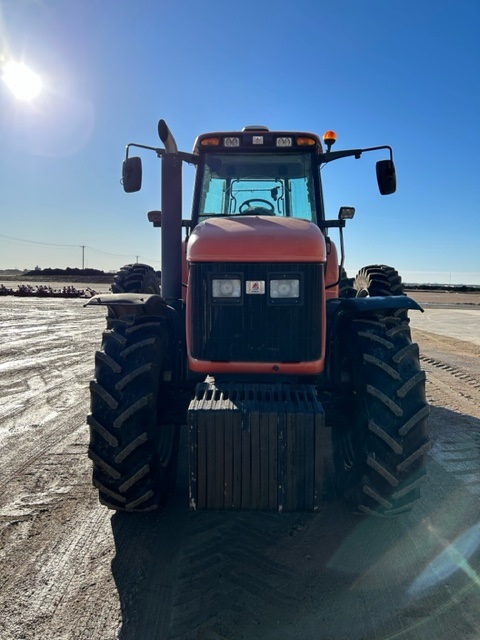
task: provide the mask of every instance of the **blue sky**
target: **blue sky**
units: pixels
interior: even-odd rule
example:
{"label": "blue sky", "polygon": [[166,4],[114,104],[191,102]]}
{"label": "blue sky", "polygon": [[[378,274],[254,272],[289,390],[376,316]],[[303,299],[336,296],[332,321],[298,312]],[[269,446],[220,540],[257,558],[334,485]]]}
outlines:
{"label": "blue sky", "polygon": [[[406,282],[480,283],[480,182],[478,178],[480,139],[480,40],[478,36],[480,5],[477,1],[452,0],[388,2],[384,0],[298,0],[294,3],[265,0],[247,0],[235,5],[221,0],[0,0],[0,50],[5,59],[23,60],[43,78],[44,90],[32,103],[17,102],[4,85],[0,86],[0,268],[80,267],[84,245],[85,266],[112,270],[136,259],[160,267],[160,232],[145,219],[147,210],[159,208],[159,164],[153,155],[144,154],[144,187],[139,194],[125,194],[119,181],[126,142],[159,145],[156,129],[158,118],[166,119],[181,149],[189,152],[198,133],[242,128],[245,124],[260,123],[272,129],[298,129],[322,134],[329,128],[338,132],[337,149],[390,144],[394,149],[398,180],[397,194],[380,197],[375,184],[375,154],[341,160],[324,168],[323,179],[329,217],[336,217],[340,205],[356,206],[356,217],[346,226],[346,265],[350,275],[367,263],[385,263],[397,267]],[[189,218],[192,169],[186,166],[184,216]]]}

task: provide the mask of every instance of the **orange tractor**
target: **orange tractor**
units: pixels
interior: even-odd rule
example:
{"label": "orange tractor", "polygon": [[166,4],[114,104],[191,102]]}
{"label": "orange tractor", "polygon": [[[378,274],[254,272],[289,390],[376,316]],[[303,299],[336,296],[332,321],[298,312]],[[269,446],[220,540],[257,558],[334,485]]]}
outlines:
{"label": "orange tractor", "polygon": [[[189,463],[189,497],[191,509],[242,509],[280,511],[315,511],[321,506],[327,468],[338,490],[357,513],[388,516],[407,511],[418,497],[429,446],[424,372],[420,368],[418,347],[411,339],[407,310],[422,308],[405,294],[398,271],[385,265],[368,265],[350,280],[344,270],[343,228],[355,209],[341,206],[337,219],[326,218],[320,170],[324,164],[346,157],[360,158],[364,153],[385,150],[390,156],[375,164],[380,194],[389,195],[397,189],[392,149],[388,146],[332,151],[335,132],[324,134],[324,145],[317,135],[249,126],[240,131],[208,133],[198,136],[192,153],[180,152],[164,120],[157,125],[163,148],[128,144],[123,169],[123,187],[127,193],[141,189],[142,171],[141,158],[129,155],[132,146],[154,151],[161,160],[162,211],[149,212],[148,217],[162,231],[161,280],[149,265],[125,265],[115,278],[111,294],[95,296],[87,304],[107,306],[107,326],[96,359],[95,379],[91,384],[90,442],[89,455],[93,463],[93,481],[102,503],[115,510],[142,511],[162,507],[174,487],[180,430],[185,429]],[[182,162],[196,165],[192,219],[182,220]],[[340,231],[340,258],[330,236],[331,228]]]}

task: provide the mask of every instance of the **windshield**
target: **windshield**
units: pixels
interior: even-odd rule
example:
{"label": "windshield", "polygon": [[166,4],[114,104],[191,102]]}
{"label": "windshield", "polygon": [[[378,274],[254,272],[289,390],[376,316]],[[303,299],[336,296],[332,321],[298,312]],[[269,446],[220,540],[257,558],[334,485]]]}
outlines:
{"label": "windshield", "polygon": [[198,215],[200,220],[213,216],[258,215],[270,215],[300,218],[317,221],[312,157],[310,153],[280,154],[276,153],[222,154],[207,153],[204,157],[205,163],[202,182],[200,186]]}

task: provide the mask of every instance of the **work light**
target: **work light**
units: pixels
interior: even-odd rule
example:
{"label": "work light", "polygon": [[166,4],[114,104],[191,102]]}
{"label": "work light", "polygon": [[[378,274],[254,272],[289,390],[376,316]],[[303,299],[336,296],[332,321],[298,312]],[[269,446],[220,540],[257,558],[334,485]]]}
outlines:
{"label": "work light", "polygon": [[291,278],[293,279],[274,279],[270,280],[270,298],[280,298],[284,299],[291,298],[299,298],[300,294],[300,283],[299,279]]}
{"label": "work light", "polygon": [[235,137],[229,136],[231,137],[225,137],[224,140],[224,146],[227,147],[239,147],[240,145],[240,139],[239,137]]}
{"label": "work light", "polygon": [[241,298],[241,283],[240,279],[222,278],[220,279],[212,279],[212,294],[213,298]]}

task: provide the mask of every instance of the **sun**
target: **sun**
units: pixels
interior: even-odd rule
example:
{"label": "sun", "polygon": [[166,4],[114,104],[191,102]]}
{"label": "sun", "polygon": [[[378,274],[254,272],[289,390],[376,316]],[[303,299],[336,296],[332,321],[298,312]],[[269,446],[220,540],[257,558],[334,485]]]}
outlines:
{"label": "sun", "polygon": [[3,69],[2,78],[17,99],[27,101],[34,99],[39,93],[42,87],[42,83],[40,77],[23,63],[18,63],[13,61],[9,61],[4,64]]}

